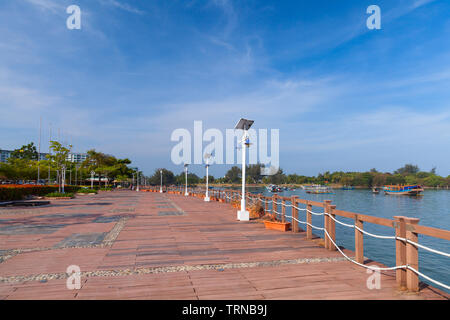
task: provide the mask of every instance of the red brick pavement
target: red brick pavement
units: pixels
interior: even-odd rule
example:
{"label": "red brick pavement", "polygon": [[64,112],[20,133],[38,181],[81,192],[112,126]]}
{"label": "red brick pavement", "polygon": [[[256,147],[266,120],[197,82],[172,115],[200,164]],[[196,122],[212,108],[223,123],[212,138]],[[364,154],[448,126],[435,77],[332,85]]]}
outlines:
{"label": "red brick pavement", "polygon": [[[0,211],[0,254],[8,258],[0,264],[0,299],[251,299],[449,299],[447,295],[436,289],[424,286],[419,294],[398,292],[393,272],[382,272],[381,289],[369,290],[366,285],[368,275],[365,269],[343,260],[339,253],[326,250],[313,241],[307,241],[303,232],[295,233],[266,230],[261,223],[236,221],[236,211],[228,204],[215,202],[205,203],[202,199],[166,194],[119,191],[67,200],[53,201],[51,206],[28,209],[5,209]],[[64,274],[69,265],[78,265],[82,272],[90,272],[89,276],[82,274],[80,290],[68,290],[65,279],[50,279]],[[270,265],[272,261],[323,258],[314,262]],[[268,262],[266,266],[249,266],[244,263]],[[95,274],[104,271],[116,271],[111,276]],[[223,265],[212,270],[206,270],[204,265]],[[166,215],[165,212],[177,213],[182,215]],[[149,273],[157,267],[160,273]],[[346,249],[348,256],[354,254]],[[84,242],[75,242],[81,238]],[[195,270],[199,266],[204,269]]]}

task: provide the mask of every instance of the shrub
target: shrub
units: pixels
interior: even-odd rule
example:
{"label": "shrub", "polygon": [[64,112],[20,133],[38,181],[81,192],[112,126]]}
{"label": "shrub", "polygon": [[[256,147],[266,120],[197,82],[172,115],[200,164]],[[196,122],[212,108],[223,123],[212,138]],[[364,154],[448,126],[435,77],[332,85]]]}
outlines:
{"label": "shrub", "polygon": [[65,197],[72,197],[75,195],[72,193],[63,193],[57,192],[53,192],[45,195],[47,197],[53,197],[57,198],[62,197],[60,198]]}
{"label": "shrub", "polygon": [[[4,201],[21,200],[28,196],[44,196],[50,193],[58,191],[58,185],[47,185],[43,186],[39,185],[16,185],[12,184],[10,185],[4,185],[0,186],[0,201]],[[78,191],[81,188],[77,186],[65,186],[65,191],[71,193]]]}
{"label": "shrub", "polygon": [[77,193],[81,193],[86,194],[94,193],[97,194],[97,191],[93,189],[86,189],[82,188],[78,190]]}

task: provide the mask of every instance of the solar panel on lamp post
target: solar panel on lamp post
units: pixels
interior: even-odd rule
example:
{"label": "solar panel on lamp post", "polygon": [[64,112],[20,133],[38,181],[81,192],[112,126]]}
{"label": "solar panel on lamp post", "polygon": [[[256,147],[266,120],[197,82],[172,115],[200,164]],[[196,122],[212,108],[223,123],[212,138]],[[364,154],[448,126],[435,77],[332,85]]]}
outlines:
{"label": "solar panel on lamp post", "polygon": [[204,200],[205,202],[209,202],[210,201],[209,194],[209,187],[208,183],[209,171],[208,173],[209,165],[209,159],[211,158],[211,154],[206,153],[205,155],[206,165],[206,191]]}
{"label": "solar panel on lamp post", "polygon": [[184,165],[185,171],[185,196],[186,196],[190,195],[188,194],[187,185],[187,178],[188,168],[188,164],[186,164]]}
{"label": "solar panel on lamp post", "polygon": [[250,144],[249,142],[248,131],[254,122],[255,121],[251,120],[241,118],[236,125],[234,129],[239,129],[243,130],[243,134],[241,142],[242,156],[242,186],[241,205],[241,209],[237,213],[237,219],[241,221],[249,221],[249,213],[246,209],[245,183],[245,179],[246,175],[245,176],[246,162],[246,149]]}

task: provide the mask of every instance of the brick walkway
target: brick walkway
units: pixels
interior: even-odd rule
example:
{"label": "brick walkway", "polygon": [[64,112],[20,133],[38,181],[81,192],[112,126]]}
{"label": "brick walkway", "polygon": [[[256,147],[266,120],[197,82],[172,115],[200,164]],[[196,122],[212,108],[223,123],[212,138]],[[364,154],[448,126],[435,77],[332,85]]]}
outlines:
{"label": "brick walkway", "polygon": [[[76,199],[53,201],[50,206],[31,208],[16,208],[0,209],[0,299],[448,299],[449,296],[434,288],[423,286],[420,294],[404,293],[396,291],[394,272],[382,272],[380,290],[369,290],[365,284],[369,275],[365,270],[343,259],[339,253],[325,250],[316,240],[307,241],[303,232],[297,234],[266,230],[261,223],[236,221],[236,212],[230,205],[216,202],[205,203],[200,199],[166,194],[120,191],[88,196],[80,196]],[[81,290],[68,290],[66,268],[75,264],[81,268]],[[346,254],[353,256],[351,251],[346,250]]]}

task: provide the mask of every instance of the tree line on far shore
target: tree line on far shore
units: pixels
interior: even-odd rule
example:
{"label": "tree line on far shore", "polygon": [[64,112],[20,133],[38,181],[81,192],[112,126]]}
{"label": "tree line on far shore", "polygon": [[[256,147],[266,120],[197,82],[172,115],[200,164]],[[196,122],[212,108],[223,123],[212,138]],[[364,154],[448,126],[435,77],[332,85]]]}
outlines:
{"label": "tree line on far shore", "polygon": [[[417,184],[429,187],[445,187],[450,186],[450,176],[443,177],[436,174],[436,167],[429,171],[421,171],[417,165],[407,164],[391,173],[389,172],[379,172],[374,168],[366,172],[347,172],[339,171],[330,173],[329,171],[321,173],[316,176],[309,176],[294,174],[285,174],[281,168],[275,175],[269,176],[265,176],[261,175],[261,169],[264,165],[257,164],[246,166],[246,182],[250,184],[335,184],[348,186],[371,187],[389,185],[398,185]],[[155,172],[149,179],[150,184],[155,185],[159,185],[161,181],[161,175],[160,170],[163,170],[163,184],[168,185],[181,185],[185,184],[185,172],[175,175],[172,171],[165,169],[156,169]],[[237,184],[241,183],[241,167],[234,166],[226,172],[225,177],[217,178],[209,175],[209,183],[224,184]],[[188,173],[188,184],[193,185],[205,183],[207,177],[200,177],[193,173]]]}

